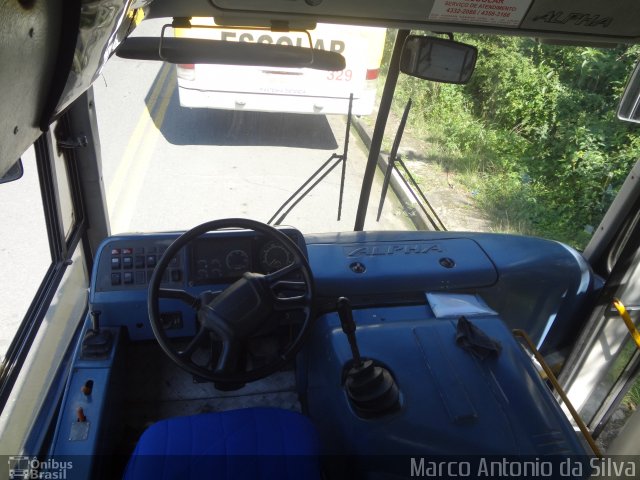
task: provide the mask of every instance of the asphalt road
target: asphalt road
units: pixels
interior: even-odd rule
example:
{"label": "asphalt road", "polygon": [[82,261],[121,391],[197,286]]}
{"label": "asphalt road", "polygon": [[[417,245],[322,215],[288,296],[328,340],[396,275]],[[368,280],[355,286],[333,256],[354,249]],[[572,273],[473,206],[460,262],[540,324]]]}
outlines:
{"label": "asphalt road", "polygon": [[[175,68],[167,64],[112,58],[94,85],[99,123],[103,170],[112,232],[184,230],[211,219],[239,217],[268,221],[287,198],[333,154],[343,153],[346,125],[344,116],[303,115],[244,112],[181,108],[178,99]],[[0,358],[4,354],[50,262],[33,154],[24,155],[25,177],[20,181],[0,186],[0,212],[2,219],[0,230],[0,303]],[[305,233],[352,230],[367,154],[362,144],[352,132],[349,146],[341,221],[337,220],[341,170],[340,165],[292,210],[282,223],[297,227]],[[378,172],[372,193],[366,229],[413,230],[413,225],[390,191],[380,223],[374,220],[383,177]],[[141,24],[138,35],[157,34],[161,23]]]}
{"label": "asphalt road", "polygon": [[[208,220],[231,217],[247,217],[267,222],[277,210],[331,155],[343,153],[346,124],[345,116],[301,115],[183,108],[179,104],[175,69],[172,65],[117,59],[112,59],[95,86],[96,101],[102,144],[105,182],[113,232],[187,229]],[[305,233],[352,230],[367,154],[359,140],[352,133],[349,146],[341,220],[337,221],[341,174],[340,165],[315,187],[313,191],[292,210],[283,223],[295,226]],[[367,229],[409,229],[413,226],[395,199],[386,204],[381,222],[375,222],[375,211],[380,193],[381,175],[374,187]]]}

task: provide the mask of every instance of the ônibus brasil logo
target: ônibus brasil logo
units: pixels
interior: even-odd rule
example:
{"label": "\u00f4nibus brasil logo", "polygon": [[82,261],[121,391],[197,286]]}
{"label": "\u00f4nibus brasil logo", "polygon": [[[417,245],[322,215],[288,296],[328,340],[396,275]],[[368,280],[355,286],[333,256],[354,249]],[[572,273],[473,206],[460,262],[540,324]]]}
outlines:
{"label": "\u00f4nibus brasil logo", "polygon": [[18,455],[20,456],[10,456],[8,460],[9,468],[9,479],[12,480],[42,479],[63,480],[70,478],[67,472],[73,468],[71,461],[60,461],[53,459],[40,460],[36,457]]}

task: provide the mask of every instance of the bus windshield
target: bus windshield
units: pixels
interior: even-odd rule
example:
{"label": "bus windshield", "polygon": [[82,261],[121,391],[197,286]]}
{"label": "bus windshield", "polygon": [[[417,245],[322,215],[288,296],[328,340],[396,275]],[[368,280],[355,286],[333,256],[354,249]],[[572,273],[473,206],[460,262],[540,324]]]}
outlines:
{"label": "bus windshield", "polygon": [[[337,25],[320,25],[309,33],[315,46],[344,53],[347,67],[340,72],[217,65],[175,65],[112,58],[95,87],[101,135],[113,140],[102,144],[108,202],[113,231],[181,230],[215,217],[248,217],[275,224],[291,224],[308,233],[352,230],[368,153],[367,144],[374,129],[377,110],[395,35],[394,30]],[[616,107],[638,47],[598,48],[543,45],[532,39],[465,35],[455,37],[479,48],[477,67],[468,85],[440,84],[400,75],[364,226],[367,230],[443,229],[531,234],[560,240],[580,249],[584,248],[637,156],[634,130],[614,119]],[[291,44],[307,42],[302,34],[213,28],[176,30],[174,35]],[[144,21],[133,35],[156,35],[167,20]],[[407,121],[398,137],[398,150],[391,152],[408,101]],[[390,153],[394,153],[393,173],[385,178]],[[194,18],[193,23],[212,24]]]}
{"label": "bus windshield", "polygon": [[[265,222],[294,225],[304,232],[352,231],[367,155],[366,147],[347,128],[348,123],[354,124],[358,116],[372,113],[377,92],[377,83],[386,29],[321,25],[310,33],[314,46],[344,53],[347,68],[340,72],[217,65],[172,65],[115,58],[108,64],[95,88],[101,135],[128,141],[103,143],[104,173],[113,232],[185,229],[212,218],[249,217]],[[298,34],[279,34],[240,30],[198,29],[184,31],[177,28],[176,35],[220,36],[230,41],[265,41],[293,43],[307,41]],[[414,229],[411,219],[398,201],[392,200],[379,222],[375,221],[375,204],[371,208],[372,228],[397,230]],[[165,20],[142,22],[135,34],[143,35],[157,34]],[[380,176],[374,195],[381,196],[382,180]]]}

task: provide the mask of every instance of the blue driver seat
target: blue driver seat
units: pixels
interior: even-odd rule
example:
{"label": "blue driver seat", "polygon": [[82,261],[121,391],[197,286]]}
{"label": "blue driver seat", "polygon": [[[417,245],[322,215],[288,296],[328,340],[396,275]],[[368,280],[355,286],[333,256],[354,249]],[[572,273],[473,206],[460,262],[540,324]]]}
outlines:
{"label": "blue driver seat", "polygon": [[157,480],[250,479],[320,479],[319,439],[316,430],[308,418],[295,412],[272,408],[250,408],[224,412],[172,418],[155,423],[143,433],[127,466],[124,477],[128,480],[151,479]]}

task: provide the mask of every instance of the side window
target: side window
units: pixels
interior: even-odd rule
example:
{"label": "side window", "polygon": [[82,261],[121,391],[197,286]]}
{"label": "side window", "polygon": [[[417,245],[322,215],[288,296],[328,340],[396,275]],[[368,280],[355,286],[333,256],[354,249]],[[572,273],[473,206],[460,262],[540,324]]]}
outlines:
{"label": "side window", "polygon": [[0,185],[0,346],[0,448],[8,453],[28,450],[39,451],[42,441],[37,429],[32,430],[33,422],[40,422],[59,400],[51,388],[61,371],[62,363],[86,310],[89,260],[84,254],[87,247],[82,240],[86,233],[86,226],[76,149],[80,147],[67,132],[69,120],[63,116],[60,123],[38,138],[31,149],[23,155],[24,174],[21,179]]}
{"label": "side window", "polygon": [[21,179],[0,185],[0,350],[0,358],[4,359],[8,348],[42,282],[52,262],[49,245],[34,151],[32,147],[23,156],[24,175]]}

